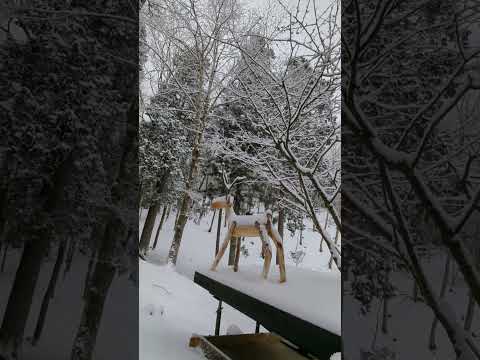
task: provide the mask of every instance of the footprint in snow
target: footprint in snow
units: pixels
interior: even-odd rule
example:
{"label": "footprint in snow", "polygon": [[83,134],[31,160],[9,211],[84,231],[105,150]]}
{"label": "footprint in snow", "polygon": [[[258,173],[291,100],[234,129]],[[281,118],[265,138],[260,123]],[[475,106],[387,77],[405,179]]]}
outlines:
{"label": "footprint in snow", "polygon": [[143,307],[143,313],[148,316],[155,316],[156,313],[158,313],[162,316],[164,315],[165,311],[164,307],[162,305],[158,305],[156,306],[153,304],[148,304]]}

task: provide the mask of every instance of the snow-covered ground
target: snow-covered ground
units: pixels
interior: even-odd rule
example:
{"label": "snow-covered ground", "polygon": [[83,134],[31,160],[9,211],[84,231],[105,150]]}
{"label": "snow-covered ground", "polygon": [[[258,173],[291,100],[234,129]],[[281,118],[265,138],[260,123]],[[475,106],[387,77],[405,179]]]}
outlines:
{"label": "snow-covered ground", "polygon": [[[140,261],[140,360],[164,360],[177,359],[181,360],[204,359],[200,350],[188,348],[188,342],[192,333],[213,334],[218,303],[207,291],[192,282],[195,270],[208,268],[214,258],[217,218],[211,233],[207,232],[214,212],[210,212],[198,225],[191,221],[186,224],[176,268],[166,265],[166,259],[173,236],[173,226],[176,214],[171,214],[164,225],[159,238],[156,250],[149,253],[148,262]],[[322,272],[328,271],[329,254],[325,245],[323,253],[319,251],[321,236],[312,230],[312,223],[306,222],[306,228],[303,232],[302,246],[299,242],[300,231],[292,237],[289,231],[285,230],[284,239],[286,262],[288,268],[297,267]],[[260,239],[248,238],[244,242],[248,255],[242,254],[239,265],[239,271],[248,272],[254,278],[256,269],[260,280],[263,263],[260,254],[261,250]],[[243,332],[253,333],[256,322],[225,304],[222,314],[221,334],[225,334],[229,326],[235,325]],[[227,270],[228,249],[219,266],[219,274]],[[303,260],[297,264],[291,253],[304,251]],[[276,269],[274,261],[272,261],[270,282],[274,281]],[[335,229],[332,223],[328,228],[333,238],[335,235]],[[140,224],[142,225],[146,215],[146,211],[141,215]],[[226,232],[226,227],[221,228],[221,240]],[[152,242],[159,222],[158,218],[152,237]],[[283,286],[272,282],[271,286]],[[294,278],[295,269],[291,271]],[[341,304],[337,304],[339,310]],[[287,278],[289,273],[287,268]]]}

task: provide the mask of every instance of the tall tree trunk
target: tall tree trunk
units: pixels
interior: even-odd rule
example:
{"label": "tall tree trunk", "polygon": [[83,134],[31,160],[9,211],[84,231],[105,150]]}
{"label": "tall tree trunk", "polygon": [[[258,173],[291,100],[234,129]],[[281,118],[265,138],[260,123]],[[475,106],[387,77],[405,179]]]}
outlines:
{"label": "tall tree trunk", "polygon": [[167,212],[165,220],[167,220],[169,218],[171,211],[171,205],[168,205],[167,210]]}
{"label": "tall tree trunk", "polygon": [[183,198],[180,198],[177,202],[176,212],[175,217],[175,223],[174,221],[175,227],[176,227],[180,213],[180,211],[182,204]]}
{"label": "tall tree trunk", "polygon": [[[97,218],[97,224],[105,224],[95,230],[99,233],[94,235],[94,242],[97,246],[98,254],[87,292],[79,326],[73,343],[70,360],[91,360],[96,344],[98,331],[101,325],[101,320],[103,313],[105,301],[114,278],[116,270],[115,265],[117,258],[117,251],[129,245],[138,246],[137,237],[138,226],[134,225],[131,216],[136,217],[137,197],[132,195],[130,200],[125,201],[126,189],[131,190],[138,176],[137,160],[138,112],[138,98],[133,97],[127,116],[127,124],[125,142],[123,147],[124,151],[114,171],[109,171],[114,175],[110,191],[112,196],[112,206],[125,211],[120,213],[114,212],[105,215],[106,217]],[[130,255],[129,259],[137,272],[138,260]],[[117,246],[118,242],[120,245],[118,250]]]}
{"label": "tall tree trunk", "polygon": [[229,245],[229,249],[228,264],[230,266],[234,265],[236,249],[238,238],[236,237],[232,237],[232,238]]}
{"label": "tall tree trunk", "polygon": [[[50,245],[52,234],[49,227],[46,229],[31,231],[30,236],[24,245],[22,254],[13,285],[9,296],[8,301],[0,331],[0,347],[4,347],[2,354],[12,353],[6,356],[16,358],[16,353],[23,340],[25,328],[42,264],[46,250]],[[59,166],[51,178],[51,186],[47,190],[46,197],[43,198],[44,202],[43,213],[50,214],[57,212],[64,212],[66,208],[62,208],[65,186],[71,179],[73,163],[73,152],[71,152]],[[10,230],[6,237],[9,241],[19,238],[16,230]],[[36,218],[37,224],[42,224],[42,218]]]}
{"label": "tall tree trunk", "polygon": [[417,283],[415,278],[413,278],[413,301],[416,302],[419,300],[419,291]]}
{"label": "tall tree trunk", "polygon": [[199,224],[201,220],[205,215],[206,211],[206,201],[208,188],[209,182],[209,177],[210,176],[206,175],[206,183],[205,188],[202,199],[201,210],[199,218]]}
{"label": "tall tree trunk", "polygon": [[158,241],[159,235],[166,217],[167,209],[168,206],[164,206],[162,214],[159,225],[157,229],[153,246],[153,249],[155,249]]}
{"label": "tall tree trunk", "polygon": [[[448,284],[448,280],[450,276],[451,270],[451,259],[450,255],[447,255],[442,283],[439,298],[442,299],[445,295]],[[430,335],[429,348],[433,350],[434,349],[436,349],[436,329],[438,325],[439,321],[437,317],[435,316],[432,323],[431,328]]]}
{"label": "tall tree trunk", "polygon": [[175,265],[177,261],[181,242],[183,235],[184,229],[188,219],[191,200],[190,192],[193,188],[194,180],[197,174],[199,161],[200,161],[200,147],[202,139],[202,132],[197,135],[192,151],[192,158],[188,176],[185,187],[185,191],[183,197],[181,207],[179,211],[178,218],[176,223],[174,237],[169,252],[168,261]]}
{"label": "tall tree trunk", "polygon": [[6,260],[9,244],[9,242],[7,241],[5,241],[5,244],[2,259],[0,270],[0,272],[4,272],[4,268],[5,266]]}
{"label": "tall tree trunk", "polygon": [[67,274],[70,270],[73,259],[74,254],[75,254],[77,243],[76,239],[72,238],[70,241],[69,246],[67,253],[63,275],[63,279],[64,281]]}
{"label": "tall tree trunk", "polygon": [[31,239],[25,244],[12,288],[9,297],[2,324],[0,330],[0,339],[1,353],[16,359],[16,353],[23,340],[25,328],[29,315],[34,293],[44,256],[44,252],[49,242],[49,237],[43,233],[40,237]]}
{"label": "tall tree trunk", "polygon": [[106,225],[102,222],[99,222],[93,229],[91,236],[91,242],[93,246],[90,252],[90,256],[87,268],[86,276],[85,277],[82,298],[86,299],[88,295],[88,290],[90,287],[91,280],[94,267],[98,259],[97,258],[99,243],[98,239],[102,239],[105,234],[105,229]]}
{"label": "tall tree trunk", "polygon": [[92,252],[89,261],[85,278],[84,285],[83,298],[86,299],[88,294],[88,290],[90,287],[91,279],[92,275],[93,267],[97,260],[97,249],[95,248]]}
{"label": "tall tree trunk", "polygon": [[49,306],[50,301],[54,296],[54,294],[61,267],[63,262],[66,244],[62,240],[59,245],[58,251],[56,259],[50,280],[46,291],[43,298],[41,306],[39,315],[32,340],[32,345],[35,345],[38,341],[42,333],[44,326],[45,321]]}
{"label": "tall tree trunk", "polygon": [[[383,301],[383,308],[382,325],[381,329],[383,334],[387,334],[388,332],[388,313],[389,297],[385,295],[384,294]],[[390,281],[390,272],[387,270],[386,276],[387,282]]]}
{"label": "tall tree trunk", "polygon": [[182,204],[178,214],[177,221],[175,227],[174,237],[170,248],[168,257],[168,261],[175,265],[177,261],[180,245],[183,235],[183,233],[188,217],[189,204],[191,200],[190,195],[186,192],[183,198]]}
{"label": "tall tree trunk", "polygon": [[116,241],[119,235],[119,230],[114,223],[109,223],[106,228],[105,234],[102,240],[93,272],[87,293],[79,327],[74,341],[70,358],[72,360],[91,360],[95,348],[98,331],[100,325],[106,299],[116,271],[113,260],[114,248]]}
{"label": "tall tree trunk", "polygon": [[141,254],[145,254],[148,252],[151,238],[156,218],[160,208],[160,203],[156,200],[149,208],[145,222],[142,232],[139,246],[139,250]]}
{"label": "tall tree trunk", "polygon": [[[336,234],[334,244],[337,245],[338,245],[338,241],[340,232],[339,231],[337,227],[336,232]],[[331,253],[330,258],[328,266],[329,269],[332,269],[333,261],[333,257]]]}
{"label": "tall tree trunk", "polygon": [[341,273],[341,277],[342,281],[346,282],[349,281],[350,278],[349,273],[349,265],[348,260],[345,264],[344,269],[342,269]]}
{"label": "tall tree trunk", "polygon": [[472,324],[474,315],[475,305],[475,300],[472,292],[470,289],[469,294],[469,299],[468,303],[467,312],[465,319],[464,328],[466,331],[470,331]]}

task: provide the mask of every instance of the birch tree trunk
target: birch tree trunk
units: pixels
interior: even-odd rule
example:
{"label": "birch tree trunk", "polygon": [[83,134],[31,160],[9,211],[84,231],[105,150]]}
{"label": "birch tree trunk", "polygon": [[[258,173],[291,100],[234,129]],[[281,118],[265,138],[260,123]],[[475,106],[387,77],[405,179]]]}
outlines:
{"label": "birch tree trunk", "polygon": [[194,146],[192,150],[192,158],[184,193],[175,228],[174,237],[169,251],[168,262],[169,262],[175,265],[177,261],[180,246],[183,235],[183,232],[188,219],[191,200],[190,192],[193,187],[193,183],[198,170],[198,166],[200,159],[200,148],[202,137],[200,133],[196,138]]}

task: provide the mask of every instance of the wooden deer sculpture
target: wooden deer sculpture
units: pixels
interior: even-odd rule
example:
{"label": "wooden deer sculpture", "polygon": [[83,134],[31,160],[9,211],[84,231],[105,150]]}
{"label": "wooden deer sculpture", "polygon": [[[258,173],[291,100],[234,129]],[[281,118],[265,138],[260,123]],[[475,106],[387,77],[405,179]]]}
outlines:
{"label": "wooden deer sculpture", "polygon": [[212,202],[211,207],[215,209],[225,208],[228,227],[228,231],[211,267],[212,272],[216,269],[229,243],[233,237],[237,238],[235,259],[234,266],[234,272],[238,271],[238,267],[240,244],[240,237],[260,237],[264,251],[264,258],[263,277],[267,278],[272,257],[272,252],[268,236],[272,239],[276,247],[280,273],[280,282],[286,282],[286,277],[284,253],[281,236],[272,224],[272,216],[271,212],[255,215],[236,215],[233,210],[233,196],[228,195],[223,197],[215,198]]}

